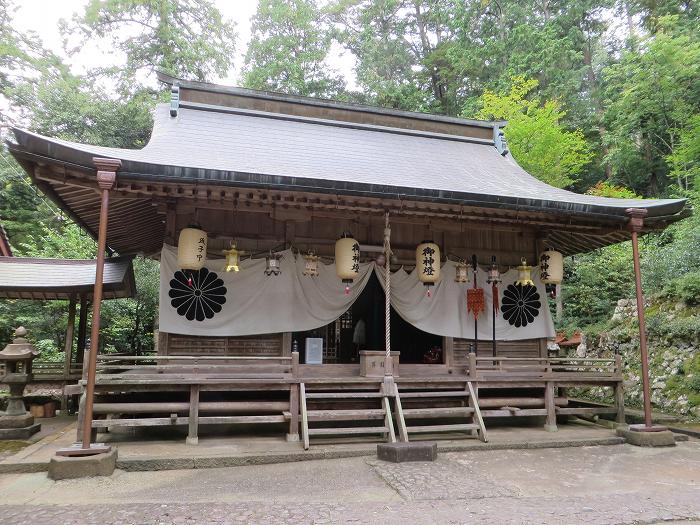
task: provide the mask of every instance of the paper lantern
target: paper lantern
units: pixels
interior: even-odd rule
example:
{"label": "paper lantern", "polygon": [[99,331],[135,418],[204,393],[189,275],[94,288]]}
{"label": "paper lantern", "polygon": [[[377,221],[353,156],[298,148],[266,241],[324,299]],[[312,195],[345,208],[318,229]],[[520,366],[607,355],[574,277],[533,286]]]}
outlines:
{"label": "paper lantern", "polygon": [[463,261],[461,261],[455,265],[455,282],[461,283],[465,283],[469,282],[469,266]]}
{"label": "paper lantern", "polygon": [[440,249],[438,245],[431,241],[424,241],[416,247],[416,269],[418,273],[418,279],[426,286],[432,286],[438,281],[440,274]]}
{"label": "paper lantern", "polygon": [[343,283],[351,284],[358,275],[360,267],[360,247],[358,241],[353,238],[351,233],[345,232],[341,238],[336,241],[335,248],[335,263],[337,276],[341,279]]}
{"label": "paper lantern", "polygon": [[531,278],[531,266],[528,266],[525,258],[521,258],[521,265],[516,268],[518,272],[518,278],[515,282],[516,285],[526,286],[527,285],[535,285]]}
{"label": "paper lantern", "polygon": [[305,261],[305,267],[303,273],[304,276],[314,277],[319,275],[318,267],[318,263],[319,257],[313,254],[313,252],[309,252],[308,254],[303,256]]}
{"label": "paper lantern", "polygon": [[560,284],[563,279],[563,257],[560,252],[552,250],[548,250],[541,253],[539,260],[540,270],[540,280],[545,284]]}
{"label": "paper lantern", "polygon": [[226,257],[226,262],[225,271],[228,272],[234,271],[239,273],[240,269],[239,265],[241,252],[237,250],[236,243],[232,243],[230,250],[224,250],[223,252]]}
{"label": "paper lantern", "polygon": [[183,270],[199,270],[206,264],[207,242],[207,234],[197,226],[192,225],[183,229],[180,233],[178,244],[178,267]]}
{"label": "paper lantern", "polygon": [[264,272],[267,276],[273,275],[276,276],[281,273],[280,258],[283,257],[279,254],[275,254],[271,253],[266,257],[266,268]]}

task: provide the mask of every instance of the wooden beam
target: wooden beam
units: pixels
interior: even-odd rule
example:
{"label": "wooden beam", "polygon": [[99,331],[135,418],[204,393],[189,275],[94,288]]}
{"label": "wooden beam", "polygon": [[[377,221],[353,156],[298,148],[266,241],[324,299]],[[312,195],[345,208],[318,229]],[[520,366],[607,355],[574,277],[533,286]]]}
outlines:
{"label": "wooden beam", "polygon": [[69,303],[67,329],[65,337],[64,352],[64,377],[68,378],[70,375],[71,365],[73,353],[73,344],[76,309],[76,298],[74,294],[70,299]]}

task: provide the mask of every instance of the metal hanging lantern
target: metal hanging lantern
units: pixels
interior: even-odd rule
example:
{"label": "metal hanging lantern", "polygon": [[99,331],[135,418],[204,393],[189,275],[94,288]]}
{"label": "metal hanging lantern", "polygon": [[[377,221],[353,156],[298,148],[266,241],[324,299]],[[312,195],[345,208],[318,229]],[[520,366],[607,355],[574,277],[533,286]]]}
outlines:
{"label": "metal hanging lantern", "polygon": [[[423,283],[425,287],[431,287],[439,280],[440,274],[440,249],[438,245],[431,241],[424,241],[416,247],[416,268],[419,281]],[[430,288],[427,295],[430,296]]]}
{"label": "metal hanging lantern", "polygon": [[206,264],[207,244],[207,233],[201,229],[198,225],[191,225],[180,232],[178,244],[178,267],[183,270],[191,270],[196,271],[201,269]]}
{"label": "metal hanging lantern", "polygon": [[319,257],[315,255],[311,250],[308,254],[303,256],[305,263],[304,268],[303,275],[306,276],[314,277],[319,275],[318,266]]}
{"label": "metal hanging lantern", "polygon": [[548,250],[541,253],[539,258],[540,280],[545,284],[560,284],[563,279],[563,256],[560,252],[553,250]]}
{"label": "metal hanging lantern", "polygon": [[266,258],[266,268],[264,272],[267,276],[273,275],[276,276],[281,273],[281,268],[280,264],[281,254],[274,254],[271,252]]}
{"label": "metal hanging lantern", "polygon": [[351,232],[344,232],[339,240],[337,240],[335,246],[335,263],[337,276],[345,285],[345,293],[350,294],[350,285],[359,274],[360,264],[360,246],[358,241],[353,238]]}
{"label": "metal hanging lantern", "polygon": [[492,256],[492,261],[491,266],[488,271],[487,282],[489,284],[496,285],[502,281],[501,277],[496,260],[495,256]]}
{"label": "metal hanging lantern", "polygon": [[521,265],[516,268],[518,272],[518,278],[514,284],[523,286],[530,285],[534,286],[531,276],[531,271],[532,267],[527,265],[527,262],[525,258],[521,258]]}
{"label": "metal hanging lantern", "polygon": [[238,251],[236,243],[232,243],[229,250],[224,250],[223,252],[226,257],[226,262],[225,271],[228,272],[234,271],[235,272],[240,272],[240,255],[244,252]]}
{"label": "metal hanging lantern", "polygon": [[455,282],[460,283],[465,283],[469,282],[469,266],[463,261],[461,261],[456,264],[455,269]]}

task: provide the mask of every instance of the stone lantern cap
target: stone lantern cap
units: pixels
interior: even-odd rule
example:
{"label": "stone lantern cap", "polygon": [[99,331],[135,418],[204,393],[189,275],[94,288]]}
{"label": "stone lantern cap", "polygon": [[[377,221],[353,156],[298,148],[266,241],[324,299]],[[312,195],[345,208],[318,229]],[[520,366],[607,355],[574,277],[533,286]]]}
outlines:
{"label": "stone lantern cap", "polygon": [[23,336],[27,336],[27,331],[24,327],[20,327],[15,330],[15,338],[12,343],[8,344],[0,353],[0,360],[5,362],[12,361],[30,360],[35,358],[40,353],[33,344],[32,344]]}

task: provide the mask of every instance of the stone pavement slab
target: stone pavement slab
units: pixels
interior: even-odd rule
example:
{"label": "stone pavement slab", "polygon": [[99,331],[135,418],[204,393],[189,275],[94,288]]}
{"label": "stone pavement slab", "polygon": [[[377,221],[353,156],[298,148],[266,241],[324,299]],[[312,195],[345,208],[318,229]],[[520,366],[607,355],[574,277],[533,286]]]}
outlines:
{"label": "stone pavement slab", "polygon": [[[100,440],[115,445],[119,451],[118,468],[133,471],[206,468],[302,461],[332,458],[376,456],[376,442],[360,442],[351,440],[341,443],[315,442],[308,451],[304,451],[300,444],[287,442],[283,436],[265,436],[235,435],[224,437],[201,437],[197,446],[184,444],[184,439],[174,438],[169,439],[155,438],[148,434],[136,436],[121,434],[100,434]],[[624,441],[611,430],[582,422],[577,424],[560,425],[560,430],[555,433],[546,432],[541,427],[513,426],[495,427],[489,430],[489,443],[483,443],[473,438],[438,439],[438,449],[440,453],[457,451],[538,448],[550,448],[601,445],[618,445]],[[10,457],[0,461],[0,473],[23,472],[36,472],[48,469],[48,464],[58,448],[69,447],[75,439],[75,427],[69,426]],[[423,439],[429,440],[434,436],[426,435]]]}
{"label": "stone pavement slab", "polygon": [[557,449],[460,452],[441,454],[437,462],[387,463],[366,457],[217,469],[152,472],[118,472],[106,479],[50,481],[42,473],[0,475],[0,513],[3,525],[25,524],[135,524],[208,523],[289,524],[334,523],[405,525],[478,523],[487,525],[534,524],[647,524],[674,521],[690,524],[700,519],[700,441],[691,440],[669,449],[644,449],[628,445]]}

